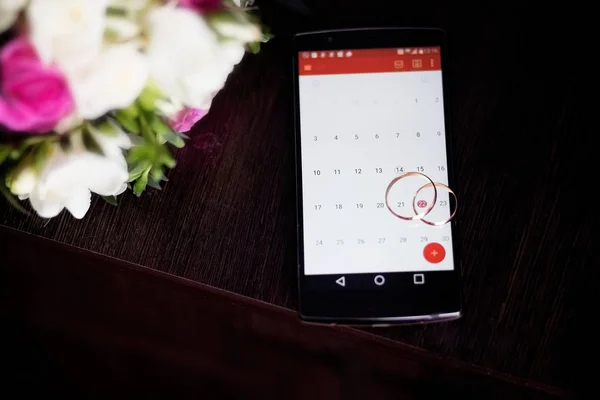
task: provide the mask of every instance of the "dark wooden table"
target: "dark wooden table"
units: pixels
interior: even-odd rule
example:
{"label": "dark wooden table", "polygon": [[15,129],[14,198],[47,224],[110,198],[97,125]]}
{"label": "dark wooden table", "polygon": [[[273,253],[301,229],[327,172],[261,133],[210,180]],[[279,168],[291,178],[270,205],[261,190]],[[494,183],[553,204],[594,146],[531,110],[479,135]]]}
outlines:
{"label": "dark wooden table", "polygon": [[[308,17],[291,11],[277,3],[261,2],[261,12],[277,36],[256,56],[247,56],[230,77],[227,86],[215,99],[211,113],[194,128],[188,146],[177,152],[178,166],[169,173],[169,181],[163,191],[150,191],[137,200],[131,193],[123,196],[116,208],[95,197],[89,214],[80,222],[65,213],[49,221],[34,217],[27,218],[2,203],[0,224],[294,310],[295,306],[295,195],[289,38],[293,32],[310,29],[367,26],[440,26],[449,34],[452,92],[448,98],[452,108],[454,158],[460,201],[458,236],[464,280],[464,318],[453,323],[374,330],[373,333],[499,373],[575,392],[593,376],[580,360],[593,340],[586,325],[589,305],[593,305],[597,277],[591,255],[592,210],[580,204],[590,198],[582,173],[592,164],[592,130],[583,120],[592,104],[584,100],[592,72],[591,49],[580,27],[567,25],[578,11],[544,9],[522,2],[514,6],[503,3],[474,6],[415,4],[384,5],[373,2],[340,1],[310,1],[314,13]],[[23,251],[36,251],[22,238]],[[2,229],[2,236],[13,235],[10,230]]]}

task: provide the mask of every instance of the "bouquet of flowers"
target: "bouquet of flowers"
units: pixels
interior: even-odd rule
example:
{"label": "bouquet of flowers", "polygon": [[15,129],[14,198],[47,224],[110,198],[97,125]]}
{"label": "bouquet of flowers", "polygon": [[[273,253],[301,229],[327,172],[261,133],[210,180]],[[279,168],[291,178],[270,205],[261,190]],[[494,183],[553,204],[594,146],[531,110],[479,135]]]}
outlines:
{"label": "bouquet of flowers", "polygon": [[208,112],[213,98],[247,50],[254,52],[268,38],[246,1],[229,0],[0,0],[0,32],[5,39],[0,46],[0,190],[15,207],[22,208],[19,200],[28,200],[36,213],[45,218],[55,217],[65,208],[76,218],[82,218],[90,208],[91,194],[96,193],[116,205],[116,197],[130,187],[138,197],[148,186],[158,188],[166,180],[165,172],[176,164],[171,149],[184,147],[187,131]]}

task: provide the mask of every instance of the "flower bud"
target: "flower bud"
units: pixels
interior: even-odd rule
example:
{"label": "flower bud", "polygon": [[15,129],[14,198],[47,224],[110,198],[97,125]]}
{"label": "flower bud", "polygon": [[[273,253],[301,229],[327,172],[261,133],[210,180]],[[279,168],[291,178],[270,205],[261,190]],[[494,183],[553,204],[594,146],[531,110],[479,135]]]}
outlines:
{"label": "flower bud", "polygon": [[33,191],[38,181],[38,177],[36,172],[32,165],[27,165],[15,171],[15,172],[10,183],[10,189],[13,194],[18,195],[27,195]]}

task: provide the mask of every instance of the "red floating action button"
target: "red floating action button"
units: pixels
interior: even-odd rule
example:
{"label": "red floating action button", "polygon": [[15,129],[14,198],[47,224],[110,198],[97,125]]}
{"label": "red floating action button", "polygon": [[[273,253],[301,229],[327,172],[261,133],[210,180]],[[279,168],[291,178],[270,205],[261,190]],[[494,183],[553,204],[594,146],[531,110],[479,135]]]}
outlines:
{"label": "red floating action button", "polygon": [[435,243],[430,243],[426,245],[423,251],[424,258],[431,263],[437,263],[441,262],[445,258],[446,252],[444,248],[441,244],[433,242]]}

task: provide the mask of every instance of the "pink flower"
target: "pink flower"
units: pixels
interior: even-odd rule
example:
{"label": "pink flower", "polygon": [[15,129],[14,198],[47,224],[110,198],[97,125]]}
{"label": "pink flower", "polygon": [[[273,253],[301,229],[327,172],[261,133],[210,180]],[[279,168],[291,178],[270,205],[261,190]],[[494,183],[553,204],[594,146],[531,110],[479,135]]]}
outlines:
{"label": "pink flower", "polygon": [[206,114],[206,110],[201,110],[197,108],[191,108],[187,107],[180,111],[169,121],[169,125],[178,132],[186,132],[190,130],[194,124],[202,119]]}
{"label": "pink flower", "polygon": [[220,8],[222,1],[220,0],[179,0],[178,4],[182,7],[194,10],[201,13],[213,11],[216,9]]}
{"label": "pink flower", "polygon": [[74,108],[74,102],[65,79],[61,73],[55,69],[42,64],[30,43],[25,38],[16,38],[5,45],[0,51],[0,124],[13,131],[32,133],[44,133],[52,130],[61,119],[71,113]]}
{"label": "pink flower", "polygon": [[207,114],[206,110],[191,108],[187,108],[187,107],[177,113],[169,122],[170,127],[180,133],[189,131],[193,126],[197,122]]}

